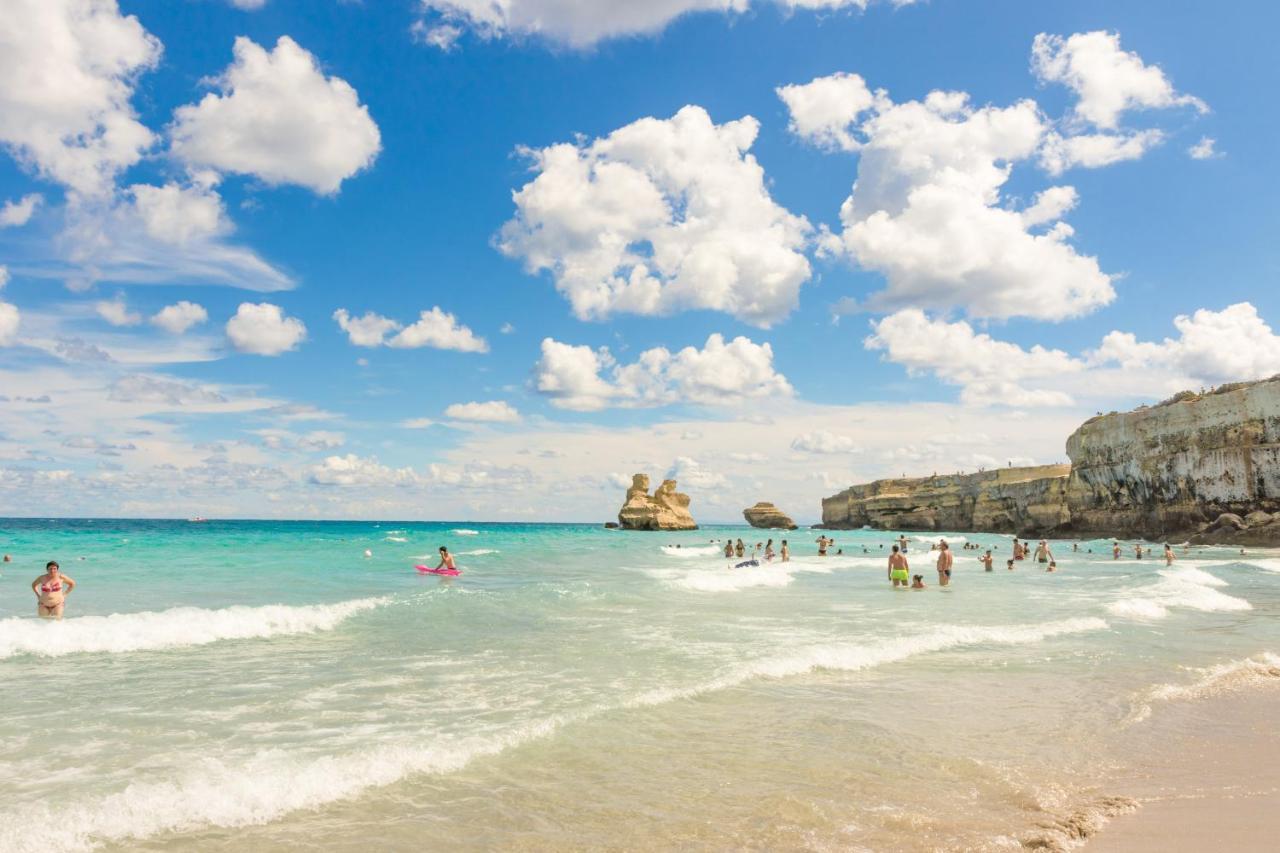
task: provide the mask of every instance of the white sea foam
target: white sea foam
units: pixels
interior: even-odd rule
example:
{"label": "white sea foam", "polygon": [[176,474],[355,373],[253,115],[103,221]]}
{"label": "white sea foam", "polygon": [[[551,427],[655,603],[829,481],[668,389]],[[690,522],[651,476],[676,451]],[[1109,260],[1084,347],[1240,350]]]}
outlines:
{"label": "white sea foam", "polygon": [[1226,586],[1226,582],[1202,570],[1192,567],[1160,570],[1161,581],[1140,591],[1140,595],[1126,597],[1108,605],[1108,610],[1116,616],[1147,621],[1166,618],[1172,608],[1194,609],[1203,612],[1220,612],[1249,610],[1253,607],[1247,600],[1228,595],[1215,588]]}
{"label": "white sea foam", "polygon": [[388,603],[388,598],[366,598],[330,604],[302,606],[270,605],[254,607],[236,606],[220,609],[180,607],[167,610],[75,617],[56,622],[27,618],[0,619],[0,659],[26,654],[49,657],[80,653],[122,653],[204,645],[219,641],[301,634],[330,630],[353,615]]}
{"label": "white sea foam", "polygon": [[500,551],[496,549],[483,549],[455,552],[460,556],[480,556],[500,553]]}
{"label": "white sea foam", "polygon": [[688,571],[650,572],[653,576],[666,580],[673,587],[700,592],[733,592],[756,587],[781,587],[789,585],[798,573],[830,573],[834,570],[872,566],[882,568],[885,564],[885,558],[869,556],[798,557],[784,563],[779,560],[771,562],[760,561],[757,567],[730,568],[731,564],[716,568],[696,569]]}
{"label": "white sea foam", "polygon": [[1256,656],[1205,668],[1193,670],[1199,676],[1192,681],[1179,684],[1170,683],[1155,685],[1136,701],[1126,723],[1140,722],[1151,716],[1153,703],[1160,702],[1198,700],[1263,686],[1280,684],[1280,656],[1269,652],[1264,652]]}
{"label": "white sea foam", "polygon": [[919,542],[929,544],[936,544],[940,541],[945,541],[950,545],[969,542],[968,538],[963,536],[941,535],[926,536],[924,535],[915,535],[908,537],[910,542]]}
{"label": "white sea foam", "polygon": [[476,530],[463,528],[453,529],[450,532],[456,535],[465,535],[470,536],[479,535],[480,532]]}
{"label": "white sea foam", "polygon": [[662,546],[661,551],[667,556],[682,558],[690,558],[705,557],[713,555],[723,555],[723,549],[714,545],[699,545],[695,546],[684,546],[680,547],[672,546]]}
{"label": "white sea foam", "polygon": [[96,798],[80,798],[67,805],[25,805],[20,812],[0,812],[0,850],[27,853],[91,849],[105,842],[123,843],[167,832],[187,832],[210,826],[235,827],[264,824],[297,810],[317,808],[418,774],[454,772],[474,760],[553,734],[565,726],[620,709],[650,707],[729,688],[758,677],[783,678],[818,670],[857,671],[931,652],[969,645],[1024,645],[1059,636],[1105,629],[1108,624],[1099,618],[1076,618],[1047,624],[973,627],[943,626],[910,638],[886,638],[878,642],[822,644],[728,668],[721,676],[689,687],[651,690],[616,702],[596,704],[576,712],[524,723],[500,733],[443,739],[425,746],[399,740],[337,755],[307,758],[281,749],[264,750],[239,761],[209,757],[192,763],[175,779],[133,783],[119,792]]}

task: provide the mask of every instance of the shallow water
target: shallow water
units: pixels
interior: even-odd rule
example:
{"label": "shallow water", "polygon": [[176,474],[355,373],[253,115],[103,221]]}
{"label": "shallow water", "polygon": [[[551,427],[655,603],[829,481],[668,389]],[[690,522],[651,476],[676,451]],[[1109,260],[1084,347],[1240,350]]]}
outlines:
{"label": "shallow water", "polygon": [[[1267,676],[1280,649],[1280,553],[1193,549],[1168,570],[1161,559],[1111,561],[1108,543],[1054,543],[1058,574],[1025,560],[1006,572],[1009,537],[967,533],[969,541],[997,546],[997,571],[984,573],[973,551],[957,550],[954,585],[940,590],[926,546],[913,540],[913,567],[931,586],[925,591],[893,591],[885,580],[884,553],[896,533],[836,532],[842,556],[816,557],[815,531],[793,531],[794,561],[731,571],[708,540],[729,536],[762,541],[768,533],[733,527],[645,535],[566,525],[275,522],[3,521],[0,546],[17,561],[0,568],[0,718],[0,850],[402,848],[429,849],[1018,849],[1028,840],[1066,842],[1044,828],[1104,802],[1108,772],[1130,760],[1123,743],[1169,707]],[[29,583],[51,557],[79,582],[62,624],[36,621]],[[464,572],[456,580],[418,576],[412,565],[430,560],[439,544],[451,545]]]}

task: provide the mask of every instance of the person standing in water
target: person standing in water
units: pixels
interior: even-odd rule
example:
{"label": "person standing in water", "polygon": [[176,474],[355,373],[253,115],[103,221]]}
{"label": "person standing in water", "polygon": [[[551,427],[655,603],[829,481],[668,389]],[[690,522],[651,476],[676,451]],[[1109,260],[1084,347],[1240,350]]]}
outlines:
{"label": "person standing in water", "polygon": [[909,565],[905,554],[901,553],[898,545],[894,545],[888,560],[888,577],[892,582],[894,588],[901,586],[905,588],[909,582]]}
{"label": "person standing in water", "polygon": [[440,562],[435,568],[438,570],[446,570],[457,571],[454,559],[445,546],[439,546]]}
{"label": "person standing in water", "polygon": [[950,581],[954,557],[945,540],[941,540],[938,545],[939,553],[937,560],[937,568],[940,586],[948,586]]}
{"label": "person standing in water", "polygon": [[1175,555],[1170,545],[1167,542],[1164,546],[1164,557],[1166,561],[1166,566],[1172,566],[1175,559]]}
{"label": "person standing in water", "polygon": [[826,557],[829,541],[823,533],[816,541],[818,545],[818,556]]}
{"label": "person standing in water", "polygon": [[741,538],[738,538],[735,545],[735,551],[736,557],[740,559],[745,556],[745,546]]}
{"label": "person standing in water", "polygon": [[734,545],[732,540],[728,539],[725,544],[724,553],[724,557],[731,560],[734,556]]}
{"label": "person standing in water", "polygon": [[775,556],[775,552],[773,546],[773,541],[771,538],[766,541],[764,553],[766,562],[772,562]]}
{"label": "person standing in water", "polygon": [[905,535],[900,535],[898,543],[902,554],[905,555],[908,549],[908,541]]}
{"label": "person standing in water", "polygon": [[1036,560],[1041,563],[1053,562],[1053,556],[1046,540],[1041,539],[1037,547],[1035,553]]}
{"label": "person standing in water", "polygon": [[1142,559],[1144,555],[1144,550],[1140,543],[1135,545],[1135,559]]}
{"label": "person standing in water", "polygon": [[923,575],[914,575],[912,579],[911,589],[920,590],[927,588],[923,582]]}
{"label": "person standing in water", "polygon": [[1114,542],[1112,551],[1113,553],[1113,560],[1119,560],[1121,555],[1121,547],[1117,540],[1116,542]]}
{"label": "person standing in water", "polygon": [[787,540],[782,540],[780,548],[780,558],[781,562],[788,562],[790,559],[790,549]]}
{"label": "person standing in water", "polygon": [[979,560],[984,567],[985,571],[989,572],[993,571],[993,559],[992,552],[989,548]]}
{"label": "person standing in water", "polygon": [[62,619],[66,596],[75,588],[76,583],[71,577],[61,574],[59,564],[55,561],[49,561],[46,566],[46,572],[32,582],[31,589],[38,599],[37,614],[40,618]]}

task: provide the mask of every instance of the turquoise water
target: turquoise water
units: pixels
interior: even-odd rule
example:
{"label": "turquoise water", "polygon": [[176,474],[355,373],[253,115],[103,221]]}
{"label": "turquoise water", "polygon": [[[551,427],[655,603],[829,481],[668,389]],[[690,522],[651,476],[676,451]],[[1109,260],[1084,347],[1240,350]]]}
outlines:
{"label": "turquoise water", "polygon": [[[790,532],[795,560],[732,571],[709,541],[727,536],[762,542],[771,532],[719,526],[686,533],[627,533],[580,525],[9,520],[0,522],[0,548],[15,559],[0,568],[0,850],[159,849],[700,849],[1017,849],[1029,838],[1064,844],[1044,827],[1105,797],[1107,775],[1124,766],[1149,719],[1202,696],[1247,685],[1280,648],[1280,553],[1182,548],[1172,570],[1157,559],[1111,561],[1108,542],[1052,543],[1061,571],[1048,575],[1026,560],[1006,572],[1009,537],[970,534],[972,541],[997,548],[997,571],[983,573],[974,553],[957,548],[954,585],[940,590],[923,540],[908,555],[931,588],[907,592],[888,588],[883,551],[897,535],[867,531],[835,533],[843,555],[818,558],[812,530]],[[36,620],[29,583],[52,558],[79,583],[61,624]],[[416,574],[442,543],[453,549],[464,574],[452,580]]]}

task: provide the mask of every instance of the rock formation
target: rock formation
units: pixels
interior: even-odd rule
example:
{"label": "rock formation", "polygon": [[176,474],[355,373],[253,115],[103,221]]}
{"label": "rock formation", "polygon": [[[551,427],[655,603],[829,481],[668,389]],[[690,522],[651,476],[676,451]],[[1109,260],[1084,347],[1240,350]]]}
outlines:
{"label": "rock formation", "polygon": [[1206,394],[1182,393],[1158,405],[1092,418],[1070,435],[1066,447],[1071,465],[997,469],[977,474],[877,481],[852,487],[823,501],[823,527],[847,529],[868,526],[884,529],[1012,532],[1032,536],[1069,533],[1079,536],[1140,536],[1151,539],[1190,537],[1192,542],[1280,546],[1280,376],[1266,380],[1226,385]]}
{"label": "rock formation", "polygon": [[744,517],[751,526],[757,528],[774,528],[792,530],[798,528],[794,521],[770,502],[759,502],[753,506],[743,510]]}
{"label": "rock formation", "polygon": [[650,497],[648,476],[644,474],[634,474],[632,486],[628,489],[625,502],[618,515],[618,520],[621,527],[628,530],[691,530],[698,528],[688,509],[690,502],[689,496],[676,491],[676,481],[668,479]]}
{"label": "rock formation", "polygon": [[823,527],[834,529],[854,529],[864,527],[899,530],[960,530],[1016,533],[1028,535],[1048,535],[1066,528],[1070,522],[1065,497],[1070,465],[1058,465],[996,469],[973,474],[879,480],[868,484],[854,486],[822,502]]}
{"label": "rock formation", "polygon": [[1280,376],[1257,382],[1226,385],[1206,394],[1183,393],[1155,406],[1092,418],[1076,430],[1066,442],[1073,467],[1067,494],[1073,527],[1082,533],[1143,535],[1154,538],[1198,532],[1205,540],[1280,545],[1280,526],[1270,515],[1280,509]]}

